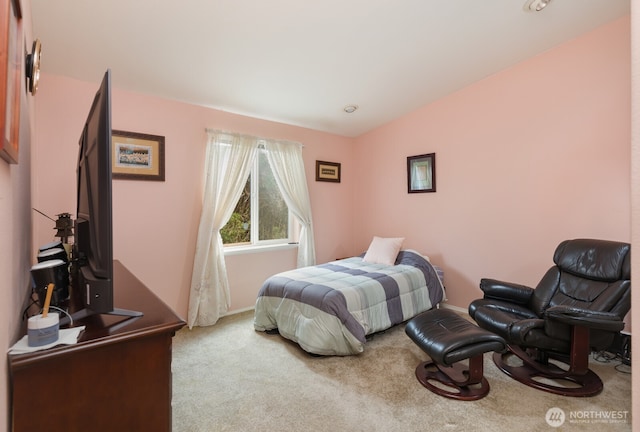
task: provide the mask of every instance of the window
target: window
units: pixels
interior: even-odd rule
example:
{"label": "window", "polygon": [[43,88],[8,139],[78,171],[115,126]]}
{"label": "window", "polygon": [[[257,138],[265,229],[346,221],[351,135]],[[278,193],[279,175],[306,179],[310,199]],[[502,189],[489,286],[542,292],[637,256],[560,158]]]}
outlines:
{"label": "window", "polygon": [[260,150],[254,162],[251,173],[240,198],[228,223],[220,231],[225,246],[235,246],[281,244],[290,242],[290,232],[291,220],[288,208],[277,185],[264,150]]}

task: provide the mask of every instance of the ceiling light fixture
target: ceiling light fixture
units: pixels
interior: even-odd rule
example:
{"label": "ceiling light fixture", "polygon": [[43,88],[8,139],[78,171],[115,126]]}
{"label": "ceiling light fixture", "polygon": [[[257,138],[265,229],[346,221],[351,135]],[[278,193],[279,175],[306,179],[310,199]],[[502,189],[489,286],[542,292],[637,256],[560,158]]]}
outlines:
{"label": "ceiling light fixture", "polygon": [[531,11],[538,12],[544,9],[552,0],[527,0],[523,8],[526,11]]}
{"label": "ceiling light fixture", "polygon": [[355,112],[358,108],[358,106],[356,105],[346,105],[343,110],[347,113],[350,113],[348,114]]}

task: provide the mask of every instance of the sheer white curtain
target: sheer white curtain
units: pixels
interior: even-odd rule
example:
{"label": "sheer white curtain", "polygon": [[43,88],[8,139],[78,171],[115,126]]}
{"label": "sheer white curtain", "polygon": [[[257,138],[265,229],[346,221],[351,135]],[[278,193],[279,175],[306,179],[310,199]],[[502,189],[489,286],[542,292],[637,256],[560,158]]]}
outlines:
{"label": "sheer white curtain", "polygon": [[298,143],[266,140],[265,146],[269,163],[280,191],[290,211],[296,218],[301,226],[299,240],[297,266],[301,267],[315,265],[315,250],[311,208],[302,155],[302,145]]}
{"label": "sheer white curtain", "polygon": [[230,304],[230,296],[221,235],[219,231],[227,222],[231,216],[249,176],[252,164],[258,150],[258,140],[252,137],[208,130],[208,140],[206,152],[206,164],[205,185],[202,211],[197,240],[189,301],[188,320],[189,329],[195,325],[202,326],[215,324],[220,317],[226,313]]}

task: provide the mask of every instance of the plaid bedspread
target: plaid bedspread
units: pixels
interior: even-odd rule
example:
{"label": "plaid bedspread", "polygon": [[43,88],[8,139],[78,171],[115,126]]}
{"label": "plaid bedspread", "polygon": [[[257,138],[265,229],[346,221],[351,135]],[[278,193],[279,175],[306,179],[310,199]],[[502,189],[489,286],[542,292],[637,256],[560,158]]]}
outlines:
{"label": "plaid bedspread", "polygon": [[411,251],[401,251],[394,266],[366,263],[359,256],[320,265],[302,268],[277,274],[266,280],[260,290],[256,303],[254,322],[255,330],[262,331],[277,329],[282,336],[296,342],[308,352],[324,355],[348,355],[363,352],[366,336],[403,322],[441,302],[444,297],[444,288],[433,266],[419,254]]}

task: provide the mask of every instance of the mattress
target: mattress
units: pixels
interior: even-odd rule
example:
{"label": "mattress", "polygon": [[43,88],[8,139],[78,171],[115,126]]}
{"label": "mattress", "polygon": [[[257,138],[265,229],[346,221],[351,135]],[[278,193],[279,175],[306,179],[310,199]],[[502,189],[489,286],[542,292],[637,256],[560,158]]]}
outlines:
{"label": "mattress", "polygon": [[364,262],[362,257],[353,257],[320,265],[301,268],[276,274],[265,281],[258,294],[255,307],[254,328],[258,331],[268,331],[277,329],[280,335],[297,343],[307,352],[322,355],[351,355],[363,352],[367,335],[390,328],[434,307],[444,299],[444,287],[436,270],[430,262],[415,251],[406,250],[399,253],[394,266]]}

